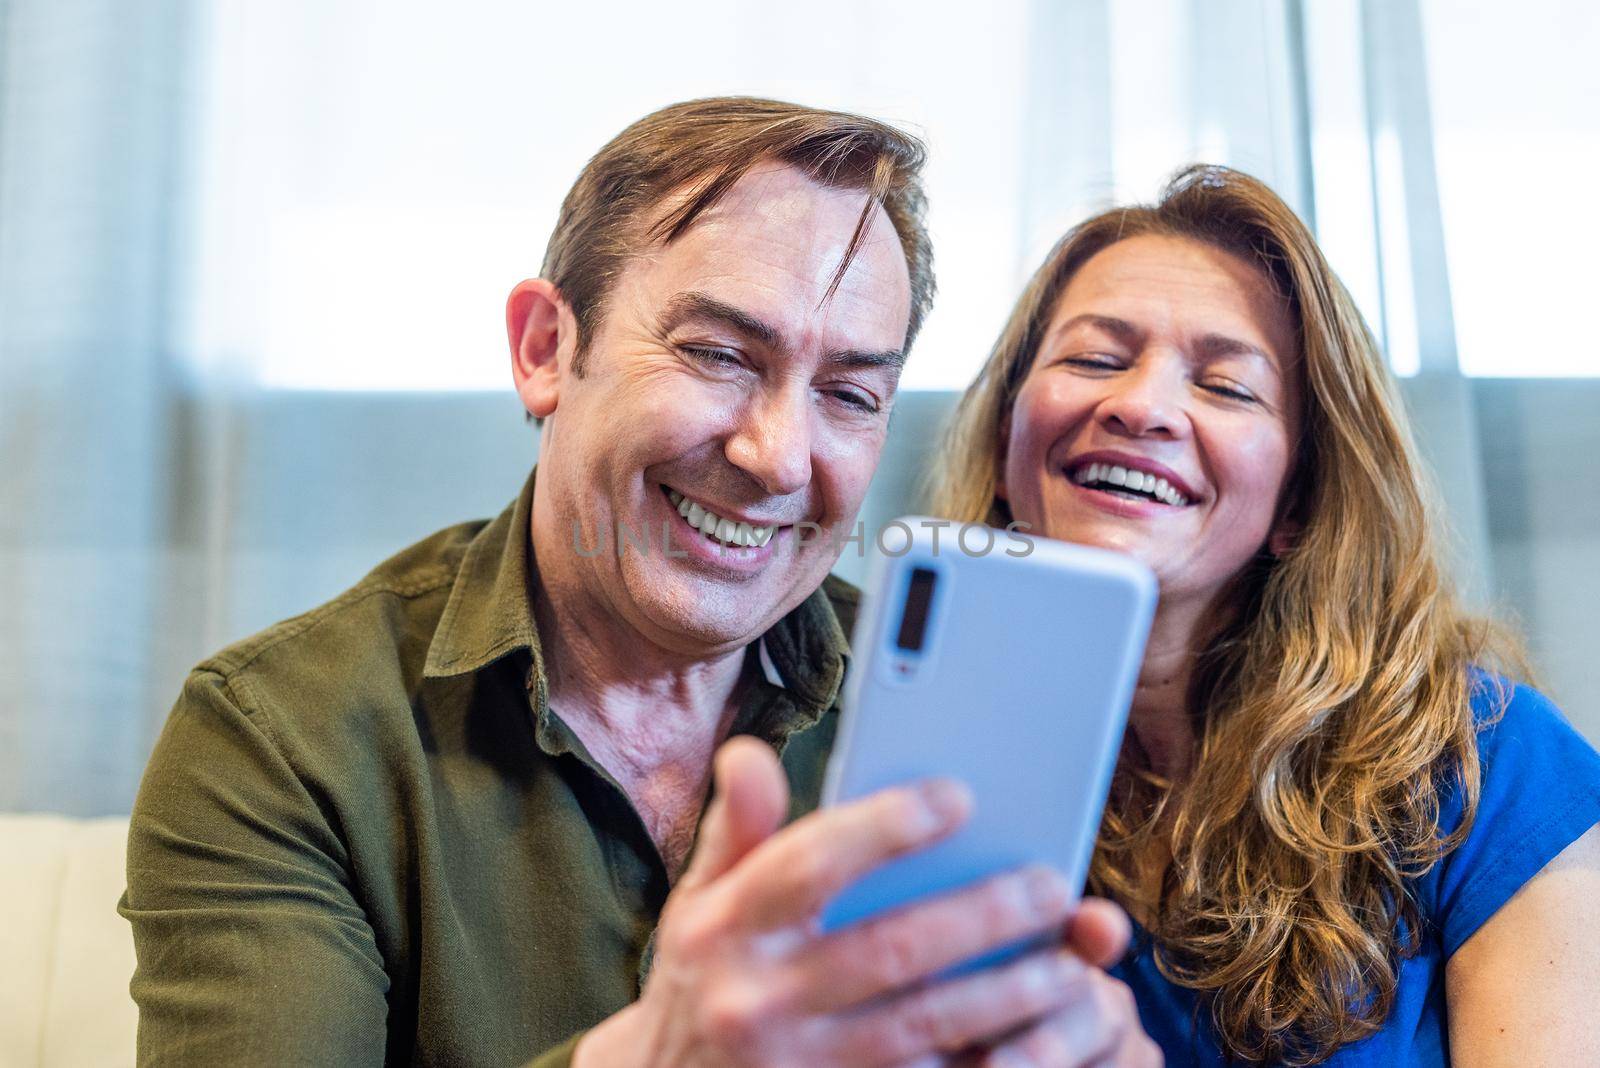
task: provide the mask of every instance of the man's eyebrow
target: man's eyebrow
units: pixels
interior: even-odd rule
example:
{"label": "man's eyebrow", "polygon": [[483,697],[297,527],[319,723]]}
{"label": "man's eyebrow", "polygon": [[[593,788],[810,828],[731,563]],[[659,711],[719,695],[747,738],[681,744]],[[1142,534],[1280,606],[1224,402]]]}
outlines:
{"label": "man's eyebrow", "polygon": [[1064,334],[1079,326],[1090,326],[1110,335],[1122,343],[1132,345],[1138,340],[1143,332],[1131,322],[1119,318],[1093,313],[1082,313],[1067,320],[1054,331],[1055,334]]}
{"label": "man's eyebrow", "polygon": [[[660,322],[660,330],[664,335],[691,321],[707,321],[724,325],[770,348],[783,349],[783,339],[778,329],[746,311],[726,302],[697,291],[679,293],[669,300]],[[889,367],[896,370],[903,368],[906,356],[902,349],[878,351],[849,349],[830,352],[824,359],[830,365],[858,368]]]}
{"label": "man's eyebrow", "polygon": [[825,362],[831,365],[859,368],[888,367],[898,371],[903,368],[905,361],[905,352],[899,349],[879,351],[845,350],[829,353],[825,358]]}
{"label": "man's eyebrow", "polygon": [[724,325],[768,347],[779,347],[782,337],[776,328],[743,309],[700,292],[691,291],[675,295],[669,300],[660,320],[660,330],[664,335],[692,320],[707,321]]}

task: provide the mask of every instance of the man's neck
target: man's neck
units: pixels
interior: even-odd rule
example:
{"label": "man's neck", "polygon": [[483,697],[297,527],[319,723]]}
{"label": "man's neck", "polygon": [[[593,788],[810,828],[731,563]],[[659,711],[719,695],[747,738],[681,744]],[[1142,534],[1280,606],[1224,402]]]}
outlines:
{"label": "man's neck", "polygon": [[555,568],[539,568],[532,595],[549,704],[584,745],[592,759],[621,786],[651,836],[671,880],[675,880],[686,859],[710,784],[714,753],[731,730],[741,700],[753,680],[755,650],[743,647],[699,657],[659,646],[596,603],[590,593]]}
{"label": "man's neck", "polygon": [[560,610],[553,609],[549,592],[542,588],[535,595],[534,609],[546,675],[548,701],[589,746],[589,733],[605,736],[604,749],[627,765],[627,770],[647,772],[659,765],[714,749],[726,734],[736,710],[748,652],[742,648],[699,660],[659,648],[637,633],[618,634],[612,620],[591,618],[577,598],[559,598]]}

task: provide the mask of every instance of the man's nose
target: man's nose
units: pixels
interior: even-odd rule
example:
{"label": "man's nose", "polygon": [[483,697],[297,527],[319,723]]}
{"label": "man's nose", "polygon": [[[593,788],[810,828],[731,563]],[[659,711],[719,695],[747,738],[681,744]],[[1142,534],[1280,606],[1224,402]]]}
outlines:
{"label": "man's nose", "polygon": [[1177,438],[1186,435],[1187,417],[1184,408],[1185,384],[1183,371],[1170,361],[1143,358],[1133,367],[1110,381],[1109,390],[1098,410],[1099,418],[1110,430],[1130,436]]}
{"label": "man's nose", "polygon": [[726,444],[725,453],[729,461],[752,477],[768,495],[781,496],[797,493],[811,481],[811,411],[806,389],[790,388],[760,393],[750,399],[739,425]]}

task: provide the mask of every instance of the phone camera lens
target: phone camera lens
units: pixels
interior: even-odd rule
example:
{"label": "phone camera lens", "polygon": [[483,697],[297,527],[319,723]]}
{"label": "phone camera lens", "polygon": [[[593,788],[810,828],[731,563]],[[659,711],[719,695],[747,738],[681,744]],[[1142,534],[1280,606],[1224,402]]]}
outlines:
{"label": "phone camera lens", "polygon": [[920,652],[923,648],[937,577],[936,572],[929,568],[915,567],[912,572],[895,645],[905,652]]}

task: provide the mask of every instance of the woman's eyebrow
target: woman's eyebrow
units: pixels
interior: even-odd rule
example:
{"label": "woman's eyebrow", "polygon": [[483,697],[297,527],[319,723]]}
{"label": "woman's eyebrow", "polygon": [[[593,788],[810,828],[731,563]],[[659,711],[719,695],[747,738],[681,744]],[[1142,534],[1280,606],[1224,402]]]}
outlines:
{"label": "woman's eyebrow", "polygon": [[1215,333],[1207,333],[1197,338],[1194,343],[1195,354],[1203,361],[1218,359],[1231,356],[1242,356],[1257,359],[1266,365],[1276,373],[1279,371],[1278,361],[1260,346],[1226,335]]}
{"label": "woman's eyebrow", "polygon": [[1122,344],[1134,345],[1142,335],[1142,331],[1134,324],[1124,319],[1095,313],[1081,313],[1063,322],[1053,333],[1060,335],[1067,333],[1079,326],[1088,326],[1098,329],[1114,338]]}

